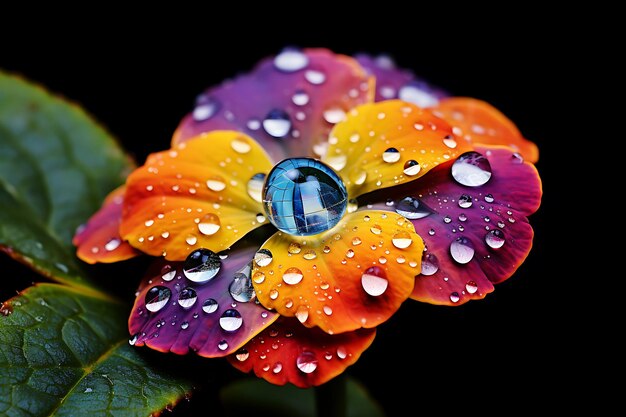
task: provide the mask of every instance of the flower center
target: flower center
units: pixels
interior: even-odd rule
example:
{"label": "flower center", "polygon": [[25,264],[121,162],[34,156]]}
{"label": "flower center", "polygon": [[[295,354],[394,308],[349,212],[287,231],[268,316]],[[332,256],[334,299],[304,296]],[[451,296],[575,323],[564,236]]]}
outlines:
{"label": "flower center", "polygon": [[339,176],[328,166],[317,160],[309,158],[290,158],[279,163],[270,171],[265,182],[263,190],[263,202],[265,211],[270,222],[281,231],[293,235],[314,235],[325,231],[336,225],[342,217],[347,207],[347,192],[345,186]]}

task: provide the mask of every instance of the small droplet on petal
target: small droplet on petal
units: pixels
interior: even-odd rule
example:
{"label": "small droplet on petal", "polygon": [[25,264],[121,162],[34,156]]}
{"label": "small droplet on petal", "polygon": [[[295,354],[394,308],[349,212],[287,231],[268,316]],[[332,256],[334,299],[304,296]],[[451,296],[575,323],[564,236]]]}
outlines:
{"label": "small droplet on petal", "polygon": [[219,320],[219,324],[222,329],[226,331],[231,332],[238,330],[243,324],[243,320],[240,313],[235,309],[227,309],[222,315]]}
{"label": "small droplet on petal", "polygon": [[399,152],[396,148],[389,148],[384,151],[384,152],[382,156],[383,161],[387,163],[394,163],[399,161],[401,157],[400,153]]}
{"label": "small droplet on petal", "polygon": [[[233,280],[229,286],[229,291],[232,297],[235,301],[244,303],[249,302],[256,296],[250,277],[246,273],[238,272],[234,274]],[[243,269],[249,271],[250,266],[247,266]]]}
{"label": "small droplet on petal", "polygon": [[246,349],[242,348],[243,349],[238,350],[235,356],[238,361],[243,362],[248,359],[249,355],[249,353]]}
{"label": "small droplet on petal", "polygon": [[176,275],[176,271],[171,265],[167,264],[162,267],[161,272],[161,276],[164,281],[172,281]]}
{"label": "small droplet on petal", "polygon": [[331,124],[336,124],[344,120],[346,116],[345,112],[342,108],[338,107],[332,107],[324,111],[323,116],[326,121]]}
{"label": "small droplet on petal", "polygon": [[337,349],[336,354],[337,352],[337,357],[340,359],[345,359],[347,356],[347,351],[345,347],[343,346],[339,346]]}
{"label": "small droplet on petal", "polygon": [[117,238],[113,238],[106,243],[104,247],[106,251],[112,251],[116,249],[120,246],[121,242],[121,240]]}
{"label": "small droplet on petal", "polygon": [[293,103],[299,106],[303,106],[309,103],[310,98],[308,94],[304,91],[302,90],[297,90],[292,97],[292,99]]}
{"label": "small droplet on petal", "polygon": [[171,291],[169,288],[162,286],[154,286],[148,290],[145,296],[145,306],[148,311],[153,312],[161,311],[160,310],[165,307],[171,297]]}
{"label": "small droplet on petal", "polygon": [[403,173],[408,176],[414,176],[418,174],[420,172],[421,168],[420,163],[414,160],[409,160],[404,164],[404,168]]}
{"label": "small droplet on petal", "polygon": [[450,253],[453,259],[460,264],[466,264],[472,260],[474,256],[475,251],[474,247],[472,243],[468,238],[464,237],[460,237],[451,242],[450,249]]}
{"label": "small droplet on petal", "polygon": [[505,243],[505,239],[504,232],[499,229],[495,229],[488,232],[485,236],[485,241],[488,246],[493,249],[498,249],[502,247]]}
{"label": "small droplet on petal", "polygon": [[468,208],[472,206],[473,202],[473,201],[471,196],[467,194],[463,194],[458,198],[458,203],[459,207],[464,208]]}
{"label": "small droplet on petal", "polygon": [[271,136],[275,138],[283,138],[288,135],[291,129],[292,125],[291,120],[289,116],[284,110],[274,109],[268,113],[262,123],[264,130]]}
{"label": "small droplet on petal", "polygon": [[393,239],[392,237],[392,242],[394,246],[400,249],[405,249],[409,247],[413,242],[411,236],[408,232],[402,231],[394,234]]}
{"label": "small droplet on petal", "polygon": [[456,303],[460,300],[460,297],[458,292],[452,292],[449,297],[451,302]]}
{"label": "small droplet on petal", "polygon": [[272,370],[273,373],[276,374],[280,373],[282,369],[282,364],[279,362],[277,362],[274,366]]}
{"label": "small droplet on petal", "polygon": [[494,202],[494,198],[492,194],[487,194],[484,196],[484,200],[488,203],[492,203]]}
{"label": "small droplet on petal", "polygon": [[309,351],[304,351],[297,356],[296,363],[298,369],[304,373],[309,374],[315,371],[318,365],[318,361],[314,353]]}
{"label": "small droplet on petal", "polygon": [[418,83],[414,82],[410,82],[399,89],[398,95],[399,99],[407,102],[412,103],[420,107],[429,107],[436,106],[438,102],[437,98],[420,87]]}
{"label": "small droplet on petal", "polygon": [[476,282],[474,281],[468,281],[465,286],[466,290],[469,294],[473,294],[477,292],[478,288],[478,286]]}
{"label": "small droplet on petal", "polygon": [[301,270],[297,268],[293,267],[286,269],[285,271],[282,278],[285,283],[291,285],[295,285],[301,282],[303,278],[303,275]]}
{"label": "small droplet on petal", "polygon": [[224,190],[226,186],[225,182],[220,179],[214,178],[206,181],[207,186],[210,190],[218,192]]}
{"label": "small droplet on petal", "polygon": [[369,268],[362,274],[361,278],[361,282],[362,286],[366,293],[372,296],[379,296],[383,294],[386,290],[389,283],[386,277],[385,271],[381,268],[377,266],[374,266]]}
{"label": "small droplet on petal", "polygon": [[202,248],[195,250],[188,255],[183,266],[183,274],[192,282],[203,284],[215,277],[221,268],[221,261],[218,255],[207,249]]}
{"label": "small droplet on petal", "polygon": [[457,147],[457,143],[453,135],[446,135],[443,140],[444,145],[445,145],[448,147],[453,149]]}
{"label": "small droplet on petal", "polygon": [[228,342],[225,340],[221,340],[218,344],[217,346],[219,350],[224,351],[227,349],[228,349]]}
{"label": "small droplet on petal", "polygon": [[215,100],[209,97],[204,96],[200,96],[194,109],[192,115],[194,121],[199,122],[205,121],[209,119],[215,115],[219,109],[219,103]]}
{"label": "small droplet on petal", "polygon": [[347,162],[347,158],[346,155],[341,154],[339,155],[328,156],[325,161],[326,163],[336,171],[340,171],[345,167]]}
{"label": "small droplet on petal", "polygon": [[305,73],[305,79],[310,83],[314,85],[319,85],[324,83],[326,79],[326,75],[323,72],[315,70],[307,70]]}
{"label": "small droplet on petal", "polygon": [[302,305],[301,304],[296,311],[295,315],[298,320],[302,323],[306,322],[309,316],[309,310],[306,306]]}
{"label": "small droplet on petal", "polygon": [[263,272],[259,271],[255,272],[252,278],[255,283],[259,284],[263,283],[265,279],[265,275]]}
{"label": "small droplet on petal", "polygon": [[241,154],[245,154],[249,152],[252,148],[250,142],[249,144],[248,140],[242,137],[238,137],[231,141],[231,146],[234,151]]}
{"label": "small droplet on petal", "polygon": [[269,250],[265,249],[261,249],[255,253],[254,258],[255,263],[260,267],[264,267],[269,265],[271,263],[273,259],[273,255],[272,254]]}
{"label": "small droplet on petal", "polygon": [[376,235],[380,235],[382,233],[382,229],[380,225],[376,224],[370,228],[370,230],[371,232]]}
{"label": "small droplet on petal", "polygon": [[186,287],[179,293],[178,304],[185,309],[189,309],[196,303],[197,299],[197,295],[194,289],[190,287]]}
{"label": "small droplet on petal", "polygon": [[453,164],[451,171],[453,177],[459,184],[472,187],[477,187],[486,184],[490,179],[492,175],[491,166],[487,158],[479,153],[472,151],[461,154]]}
{"label": "small droplet on petal", "polygon": [[221,224],[218,216],[212,213],[207,213],[209,214],[204,215],[200,221],[197,226],[200,233],[204,235],[213,235],[219,231]]}
{"label": "small droplet on petal", "polygon": [[521,164],[525,161],[524,160],[523,156],[519,153],[516,152],[515,154],[514,152],[511,158],[513,163],[516,164]]}
{"label": "small droplet on petal", "polygon": [[275,300],[278,298],[279,294],[278,290],[275,289],[271,289],[269,295],[270,299]]}
{"label": "small droplet on petal", "polygon": [[205,313],[209,314],[213,313],[218,310],[219,305],[217,301],[214,299],[210,298],[206,300],[205,300],[202,305],[202,309]]}
{"label": "small droplet on petal", "polygon": [[286,49],[275,57],[273,62],[276,69],[285,72],[294,72],[300,70],[304,68],[309,64],[309,60],[308,56],[301,51],[296,49]]}
{"label": "small droplet on petal", "polygon": [[428,276],[434,275],[439,269],[439,263],[438,259],[434,253],[425,252],[422,256],[421,271],[421,275]]}
{"label": "small droplet on petal", "polygon": [[423,218],[431,215],[434,211],[427,206],[418,198],[408,196],[410,197],[406,197],[397,203],[395,210],[397,213],[410,220],[415,220]]}

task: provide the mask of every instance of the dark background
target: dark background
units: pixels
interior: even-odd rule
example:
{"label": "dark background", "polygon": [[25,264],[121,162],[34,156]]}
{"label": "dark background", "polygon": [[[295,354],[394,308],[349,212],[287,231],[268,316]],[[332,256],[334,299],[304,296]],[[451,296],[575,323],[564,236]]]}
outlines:
{"label": "dark background", "polygon": [[[218,14],[210,19],[198,19],[178,29],[163,21],[146,30],[136,28],[131,20],[104,24],[50,25],[31,42],[18,33],[4,38],[0,55],[0,69],[18,73],[82,105],[104,125],[141,164],[148,153],[168,148],[171,135],[181,118],[192,109],[195,96],[206,88],[253,67],[260,58],[279,52],[284,46],[327,47],[339,53],[388,53],[402,66],[456,95],[471,96],[489,101],[515,122],[525,136],[538,144],[541,153],[538,168],[544,184],[543,205],[530,219],[536,233],[534,247],[527,260],[513,277],[501,284],[485,299],[454,308],[407,302],[391,320],[380,327],[376,341],[347,372],[361,380],[391,417],[433,407],[452,413],[472,409],[505,414],[509,409],[533,411],[555,403],[554,390],[563,380],[562,324],[570,313],[561,306],[564,271],[551,273],[560,256],[551,251],[553,240],[558,238],[552,220],[561,214],[558,208],[566,196],[557,178],[562,157],[559,149],[566,137],[567,122],[564,118],[567,85],[560,80],[569,70],[567,58],[572,40],[566,33],[552,31],[550,17],[522,16],[518,22],[489,18],[449,20],[443,15],[415,15],[405,21],[385,21],[374,13],[368,26],[357,19],[332,19],[332,13],[307,26],[296,21],[261,24],[248,29],[245,24],[233,24],[229,30],[215,28],[210,21],[235,18]],[[2,255],[3,299],[40,278]],[[220,386],[220,375],[207,376],[208,383],[191,401],[176,408],[173,415],[209,415],[203,411],[211,404],[210,387]],[[239,376],[227,367],[202,364],[205,360],[168,357],[178,370],[196,375],[198,366],[227,375],[222,378],[231,379]],[[120,283],[132,294],[135,283]]]}

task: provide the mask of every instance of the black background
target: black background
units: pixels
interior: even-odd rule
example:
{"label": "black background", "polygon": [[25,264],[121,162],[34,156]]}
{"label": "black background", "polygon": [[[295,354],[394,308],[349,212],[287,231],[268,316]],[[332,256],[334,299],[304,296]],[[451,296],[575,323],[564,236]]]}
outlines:
{"label": "black background", "polygon": [[[498,414],[511,409],[532,411],[554,398],[553,388],[562,382],[563,348],[560,343],[565,310],[557,308],[562,295],[558,283],[562,276],[549,272],[559,258],[549,249],[556,236],[550,219],[559,215],[558,208],[566,193],[558,190],[559,147],[566,135],[563,117],[566,85],[560,79],[569,70],[567,56],[572,41],[567,34],[552,31],[550,17],[518,16],[519,22],[510,21],[508,16],[450,20],[443,14],[414,14],[403,21],[387,20],[373,11],[367,25],[357,17],[336,19],[330,13],[307,25],[294,18],[249,26],[243,23],[222,29],[213,26],[218,19],[236,19],[230,14],[214,14],[179,26],[169,21],[156,22],[147,29],[136,27],[132,19],[98,25],[90,23],[49,24],[31,42],[25,34],[35,28],[25,28],[3,39],[0,68],[22,75],[87,108],[141,164],[149,152],[166,149],[179,120],[192,108],[195,96],[206,88],[252,68],[259,59],[279,52],[284,46],[327,47],[339,53],[389,53],[400,66],[414,70],[419,76],[457,95],[478,97],[496,106],[517,124],[524,135],[538,144],[541,153],[538,168],[544,184],[544,199],[540,210],[530,218],[536,232],[534,248],[517,273],[484,299],[454,308],[433,306],[408,301],[390,321],[380,327],[375,342],[347,372],[361,380],[391,417],[432,407],[452,413],[474,409]],[[175,408],[173,415],[209,415],[208,408],[215,410],[211,393],[225,381],[239,377],[235,370],[200,359],[157,355],[155,361],[172,363],[176,372],[189,373],[202,382],[201,368],[206,374],[206,385],[198,384],[199,392],[190,401]],[[4,299],[41,278],[0,255],[3,273],[1,291]],[[99,272],[112,284],[128,289],[129,300],[140,277],[133,282],[112,273],[115,269],[108,267]]]}

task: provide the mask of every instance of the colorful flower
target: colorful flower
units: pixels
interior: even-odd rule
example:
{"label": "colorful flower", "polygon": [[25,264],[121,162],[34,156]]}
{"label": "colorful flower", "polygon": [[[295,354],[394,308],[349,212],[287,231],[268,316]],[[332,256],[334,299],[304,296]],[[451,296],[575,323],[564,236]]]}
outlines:
{"label": "colorful flower", "polygon": [[373,341],[376,327],[390,318],[407,299],[449,306],[483,298],[516,271],[531,250],[533,231],[527,219],[540,206],[541,182],[533,164],[538,158],[537,146],[523,137],[513,123],[491,105],[473,98],[451,97],[415,78],[411,72],[397,69],[389,58],[360,56],[355,59],[320,49],[286,49],[275,57],[264,60],[253,71],[199,95],[193,112],[183,119],[173,136],[172,149],[152,154],[105,203],[75,237],[79,257],[88,263],[121,261],[143,253],[157,258],[141,283],[129,322],[132,343],[184,355],[191,350],[204,357],[226,357],[235,367],[277,384],[291,383],[301,387],[320,385],[347,369]]}

